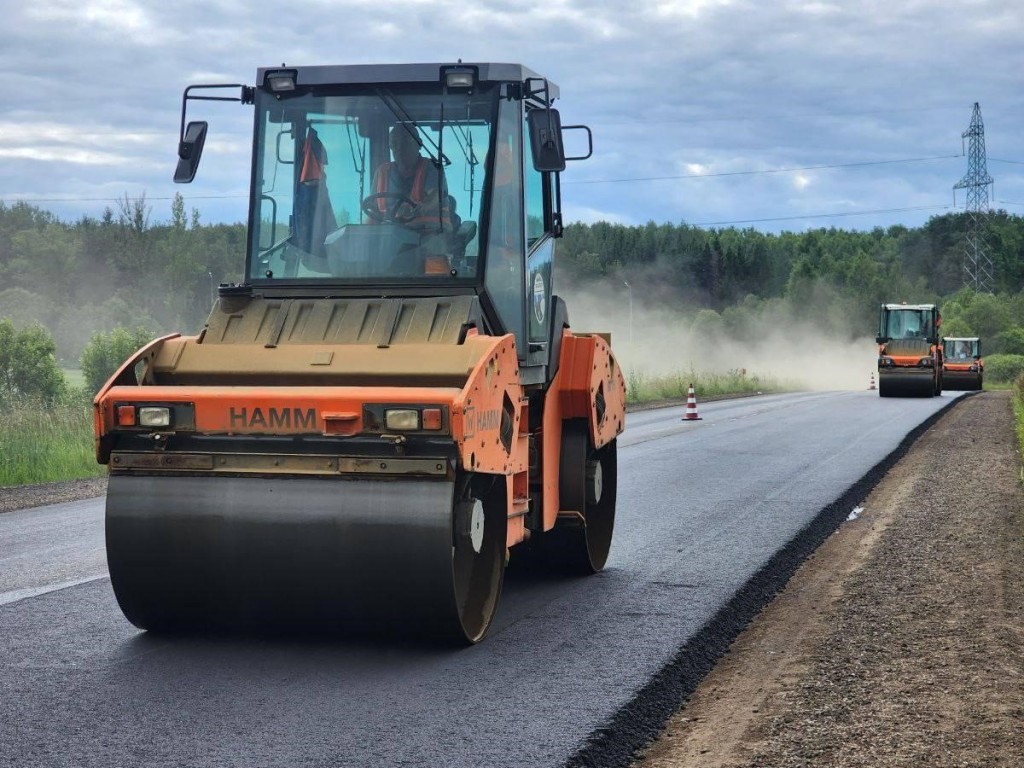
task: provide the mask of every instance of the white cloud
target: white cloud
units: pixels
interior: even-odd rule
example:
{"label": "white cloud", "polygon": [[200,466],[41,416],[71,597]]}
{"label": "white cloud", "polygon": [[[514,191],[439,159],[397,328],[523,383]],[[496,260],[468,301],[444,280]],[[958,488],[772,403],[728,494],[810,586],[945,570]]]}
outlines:
{"label": "white cloud", "polygon": [[568,223],[585,223],[606,222],[616,224],[635,224],[636,222],[630,220],[619,212],[599,210],[585,206],[579,206],[568,202],[563,205],[564,220]]}
{"label": "white cloud", "polygon": [[733,0],[664,0],[655,4],[655,12],[657,16],[664,18],[680,17],[697,18],[710,9],[734,5]]}
{"label": "white cloud", "polygon": [[30,19],[48,23],[73,23],[116,34],[128,34],[142,36],[134,42],[140,42],[157,32],[147,9],[139,3],[128,0],[48,0],[44,2],[28,4],[25,15]]}
{"label": "white cloud", "polygon": [[32,161],[66,163],[77,165],[125,165],[134,162],[134,158],[110,153],[91,151],[69,147],[0,147],[0,158],[34,160]]}

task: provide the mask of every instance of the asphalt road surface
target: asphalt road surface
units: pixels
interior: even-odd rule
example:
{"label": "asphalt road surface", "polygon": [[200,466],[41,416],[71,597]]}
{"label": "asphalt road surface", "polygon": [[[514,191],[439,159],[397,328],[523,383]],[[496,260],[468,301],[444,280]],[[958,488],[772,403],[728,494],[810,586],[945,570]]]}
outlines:
{"label": "asphalt road surface", "polygon": [[266,637],[160,638],[138,631],[121,616],[104,572],[101,499],[0,514],[0,765],[35,766],[513,766],[624,765],[635,747],[652,736],[745,622],[766,602],[800,559],[832,529],[910,434],[955,399],[882,399],[867,392],[783,394],[699,405],[702,422],[682,422],[682,407],[632,413],[620,442],[618,519],[607,570],[589,578],[538,580],[509,578],[491,634],[478,646],[457,650],[400,642],[358,642],[328,638]]}

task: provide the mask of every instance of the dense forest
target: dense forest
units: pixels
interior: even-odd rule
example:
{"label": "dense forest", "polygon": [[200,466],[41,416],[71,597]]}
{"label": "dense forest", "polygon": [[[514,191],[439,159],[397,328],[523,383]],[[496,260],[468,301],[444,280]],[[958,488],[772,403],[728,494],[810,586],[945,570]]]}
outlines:
{"label": "dense forest", "polygon": [[[988,214],[984,242],[995,266],[995,294],[976,295],[962,286],[966,214],[937,215],[920,228],[897,226],[864,232],[830,228],[770,235],[751,229],[702,229],[682,224],[615,225],[606,223],[567,225],[560,251],[556,290],[564,294],[587,290],[621,304],[626,298],[622,286],[627,282],[638,308],[670,307],[703,333],[742,340],[758,336],[767,325],[796,318],[834,336],[851,339],[874,335],[880,301],[937,302],[942,305],[946,335],[982,335],[986,353],[1024,353],[1024,218],[999,211]],[[246,237],[243,225],[206,224],[176,196],[163,223],[153,223],[153,207],[143,198],[125,197],[99,219],[85,217],[68,223],[29,203],[0,204],[0,314],[20,328],[38,321],[52,332],[62,364],[75,368],[92,333],[119,328],[196,332],[206,318],[217,283],[240,279]]]}

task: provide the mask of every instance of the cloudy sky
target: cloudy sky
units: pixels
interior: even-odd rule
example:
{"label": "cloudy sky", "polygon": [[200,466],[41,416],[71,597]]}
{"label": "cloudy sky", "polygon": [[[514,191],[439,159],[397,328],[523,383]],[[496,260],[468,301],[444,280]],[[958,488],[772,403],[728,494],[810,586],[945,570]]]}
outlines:
{"label": "cloudy sky", "polygon": [[1,0],[0,59],[4,66],[0,120],[0,202],[27,200],[69,219],[99,215],[120,197],[146,195],[155,222],[170,218],[170,198],[180,190],[205,221],[244,221],[248,196],[249,110],[234,104],[202,106],[189,116],[212,124],[202,166],[192,186],[172,184],[182,89],[190,83],[253,82],[257,66],[432,61],[507,61],[524,63],[561,85],[563,123],[588,123],[595,132],[595,156],[571,166],[563,181],[567,218],[639,224],[650,221],[797,231],[820,226],[863,229],[901,223],[912,227],[953,208],[953,186],[968,170],[961,139],[976,101],[982,106],[994,206],[1024,215],[1024,9],[1019,0],[815,0],[674,0],[622,3],[612,0],[290,0],[284,4],[253,0]]}

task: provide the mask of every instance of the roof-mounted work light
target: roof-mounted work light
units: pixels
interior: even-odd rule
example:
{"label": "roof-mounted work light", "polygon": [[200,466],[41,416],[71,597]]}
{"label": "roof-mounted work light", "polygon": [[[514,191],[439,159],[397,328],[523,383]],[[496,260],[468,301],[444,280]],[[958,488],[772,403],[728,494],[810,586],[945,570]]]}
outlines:
{"label": "roof-mounted work light", "polygon": [[265,75],[265,86],[273,92],[278,93],[295,91],[296,85],[296,70],[292,69],[270,70]]}
{"label": "roof-mounted work light", "polygon": [[468,89],[474,87],[476,76],[475,68],[449,68],[444,71],[444,78],[445,84],[448,89]]}

